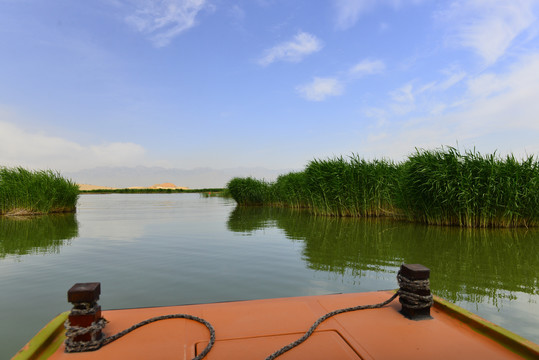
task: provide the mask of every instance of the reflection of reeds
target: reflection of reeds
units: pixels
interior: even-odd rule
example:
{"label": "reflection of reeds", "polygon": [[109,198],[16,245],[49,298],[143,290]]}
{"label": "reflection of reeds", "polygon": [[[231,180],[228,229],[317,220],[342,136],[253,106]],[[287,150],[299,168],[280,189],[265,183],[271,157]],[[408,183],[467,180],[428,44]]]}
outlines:
{"label": "reflection of reeds", "polygon": [[22,255],[36,253],[51,253],[58,252],[60,246],[65,244],[66,241],[78,236],[78,224],[74,214],[60,214],[25,217],[0,217],[0,258],[10,255]]}
{"label": "reflection of reeds", "polygon": [[309,209],[311,213],[324,215],[364,217],[369,216],[391,216],[429,224],[454,225],[465,227],[526,227],[539,225],[539,162],[531,156],[519,163],[512,155],[502,159],[493,155],[483,156],[476,152],[467,151],[463,155],[456,149],[450,147],[432,151],[418,151],[400,165],[384,160],[366,161],[355,155],[347,159],[339,158],[311,161],[304,170],[279,176],[275,182],[271,183],[250,178],[234,178],[228,184],[231,196],[241,205],[267,205]]}
{"label": "reflection of reeds", "polygon": [[367,270],[382,273],[388,271],[393,272],[402,262],[422,264],[432,269],[431,284],[435,293],[451,301],[465,300],[475,302],[489,300],[494,304],[501,298],[520,292],[538,296],[539,292],[539,229],[479,229],[448,227],[429,227],[382,218],[313,217],[304,211],[282,208],[260,207],[238,207],[231,214],[227,226],[231,231],[246,232],[272,227],[282,229],[288,238],[304,241],[303,258],[311,269],[351,275],[361,278]]}
{"label": "reflection of reeds", "polygon": [[69,180],[63,178],[57,173],[50,170],[38,171],[31,171],[21,168],[6,168],[0,167],[0,215],[14,215],[37,214],[55,213],[64,212],[74,212],[79,194],[78,186]]}

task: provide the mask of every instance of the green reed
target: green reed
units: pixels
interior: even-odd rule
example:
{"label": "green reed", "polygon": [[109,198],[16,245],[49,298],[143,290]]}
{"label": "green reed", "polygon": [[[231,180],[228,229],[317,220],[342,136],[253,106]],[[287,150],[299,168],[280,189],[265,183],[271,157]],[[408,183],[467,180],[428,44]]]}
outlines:
{"label": "green reed", "polygon": [[399,205],[407,218],[429,224],[454,225],[465,227],[500,227],[533,226],[538,225],[539,215],[539,164],[532,155],[519,163],[512,154],[502,159],[493,154],[484,156],[474,151],[467,151],[463,154],[453,147],[434,151],[417,151],[404,163],[401,179],[401,188],[397,193]]}
{"label": "green reed", "polygon": [[311,207],[312,202],[309,189],[307,185],[307,178],[305,172],[293,172],[279,176],[275,182],[270,185],[271,191],[272,193],[273,205],[285,206],[295,208],[307,208]]}
{"label": "green reed", "polygon": [[235,178],[227,185],[232,197],[241,205],[260,204],[298,208],[309,208],[314,214],[342,216],[373,216],[388,215],[394,213],[394,206],[392,202],[392,193],[396,187],[398,170],[396,165],[388,161],[382,160],[368,162],[354,155],[347,159],[341,157],[327,160],[312,160],[303,172],[294,172],[279,176],[275,182],[269,183],[250,178]]}
{"label": "green reed", "polygon": [[272,183],[249,178],[235,178],[227,185],[231,195],[240,205],[266,205],[309,209],[311,213],[332,216],[389,216],[427,224],[450,225],[465,227],[504,227],[539,226],[539,163],[532,155],[521,161],[516,160],[512,154],[503,159],[493,154],[484,156],[475,151],[467,151],[462,154],[455,148],[447,147],[435,150],[418,150],[402,163],[396,164],[387,160],[366,161],[354,154],[348,158],[338,157],[325,160],[316,159],[310,162],[303,171],[281,175]]}
{"label": "green reed", "polygon": [[78,186],[70,180],[61,177],[59,173],[49,170],[31,171],[20,167],[16,168],[12,168],[0,167],[0,215],[19,215],[73,212],[76,210],[76,205],[79,194]]}
{"label": "green reed", "polygon": [[261,205],[270,203],[271,195],[270,184],[262,180],[258,180],[250,177],[245,178],[235,178],[229,181],[227,188],[231,196],[241,205]]}
{"label": "green reed", "polygon": [[355,154],[346,159],[340,157],[327,160],[315,160],[310,162],[305,171],[308,187],[311,193],[312,202],[311,206],[315,212],[326,215],[347,216],[377,216],[394,214],[393,194],[397,186],[398,172],[398,167],[392,162],[385,160],[366,161]]}

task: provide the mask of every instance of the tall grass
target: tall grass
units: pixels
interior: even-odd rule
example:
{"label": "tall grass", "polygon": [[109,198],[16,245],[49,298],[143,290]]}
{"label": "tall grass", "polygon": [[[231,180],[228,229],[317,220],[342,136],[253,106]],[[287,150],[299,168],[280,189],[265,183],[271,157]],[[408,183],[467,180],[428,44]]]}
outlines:
{"label": "tall grass", "polygon": [[16,215],[39,214],[66,212],[74,212],[79,194],[78,186],[71,181],[61,177],[59,173],[50,170],[34,171],[30,171],[20,167],[16,168],[12,168],[0,167],[0,215]]}
{"label": "tall grass", "polygon": [[348,216],[373,216],[390,215],[394,213],[393,194],[396,187],[398,176],[398,167],[393,163],[386,160],[376,160],[369,162],[355,155],[353,155],[347,159],[340,157],[327,160],[315,160],[310,162],[305,171],[307,186],[311,195],[311,206],[317,213],[325,215]]}
{"label": "tall grass", "polygon": [[386,160],[367,161],[354,154],[348,158],[338,157],[330,159],[310,161],[304,170],[279,176],[275,182],[271,183],[250,178],[235,178],[228,183],[231,196],[241,205],[266,205],[308,209],[315,214],[334,216],[389,216],[428,224],[453,225],[464,227],[510,227],[539,225],[539,163],[532,155],[521,161],[516,160],[512,154],[502,159],[494,154],[484,156],[475,151],[466,151],[462,154],[452,146],[435,150],[418,150],[405,161],[399,164]]}
{"label": "tall grass", "polygon": [[512,154],[502,159],[492,154],[484,156],[475,151],[466,151],[463,155],[455,148],[450,147],[436,151],[416,151],[403,166],[400,191],[396,193],[400,207],[407,218],[430,224],[447,225],[456,225],[464,227],[500,227],[533,226],[538,225],[539,215],[539,164],[532,155],[519,163]]}
{"label": "tall grass", "polygon": [[292,172],[284,175],[280,175],[274,183],[270,184],[273,205],[285,206],[295,208],[307,208],[312,207],[311,193],[307,183],[307,177],[305,172]]}
{"label": "tall grass", "polygon": [[397,166],[391,162],[384,160],[366,161],[353,154],[349,159],[339,158],[311,161],[303,172],[294,172],[279,176],[275,182],[271,183],[250,178],[234,178],[227,186],[232,197],[241,205],[265,205],[282,206],[294,208],[308,208],[315,214],[335,216],[376,216],[392,214],[395,210],[391,195],[396,187],[397,181]]}
{"label": "tall grass", "polygon": [[229,191],[231,196],[241,205],[261,205],[270,203],[271,196],[270,191],[270,184],[262,180],[258,180],[250,177],[245,178],[234,178],[227,184],[227,188]]}

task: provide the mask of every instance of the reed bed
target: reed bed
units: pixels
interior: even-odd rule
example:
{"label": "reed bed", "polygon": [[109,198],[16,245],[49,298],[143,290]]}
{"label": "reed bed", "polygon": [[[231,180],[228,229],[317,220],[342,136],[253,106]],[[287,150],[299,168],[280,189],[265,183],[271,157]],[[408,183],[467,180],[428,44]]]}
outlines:
{"label": "reed bed", "polygon": [[539,225],[539,163],[532,155],[521,161],[516,160],[512,154],[502,159],[494,154],[484,156],[475,151],[462,152],[452,147],[447,147],[435,150],[418,150],[402,163],[397,164],[387,160],[366,161],[355,154],[347,158],[340,157],[324,160],[317,159],[310,162],[303,171],[281,175],[272,183],[251,178],[233,178],[227,186],[231,195],[239,205],[264,205],[297,208],[307,208],[312,214],[344,217],[349,216],[358,217],[385,216],[428,224],[453,225],[464,227],[526,227]]}
{"label": "reed bed", "polygon": [[79,195],[78,186],[71,181],[61,177],[59,173],[50,170],[34,171],[30,171],[20,167],[12,168],[0,167],[0,215],[25,215],[55,213],[70,212],[75,212],[77,200]]}
{"label": "reed bed", "polygon": [[227,184],[227,188],[231,196],[241,205],[262,205],[271,203],[270,184],[263,180],[259,180],[249,177],[245,178],[234,178]]}
{"label": "reed bed", "polygon": [[535,226],[539,224],[539,163],[532,155],[522,161],[517,161],[512,154],[504,158],[497,157],[493,154],[482,156],[479,152],[467,151],[462,155],[456,148],[449,147],[442,151],[417,151],[404,163],[401,180],[401,189],[396,194],[401,209],[406,218],[428,224],[447,225],[457,225],[463,227],[502,227]]}
{"label": "reed bed", "polygon": [[396,210],[392,200],[392,194],[397,185],[398,166],[389,161],[379,160],[368,162],[353,154],[348,160],[341,157],[325,160],[314,160],[310,162],[304,171],[291,173],[279,176],[275,182],[271,183],[250,178],[233,178],[227,186],[232,197],[241,205],[261,205],[282,206],[294,208],[309,208],[314,214],[334,216],[373,216],[390,215]]}
{"label": "reed bed", "polygon": [[310,162],[305,171],[306,180],[312,201],[311,206],[317,214],[336,216],[373,216],[394,215],[395,207],[393,203],[393,194],[397,185],[398,169],[394,163],[386,160],[376,160],[369,162],[353,154],[347,159],[340,157],[327,160],[315,160]]}

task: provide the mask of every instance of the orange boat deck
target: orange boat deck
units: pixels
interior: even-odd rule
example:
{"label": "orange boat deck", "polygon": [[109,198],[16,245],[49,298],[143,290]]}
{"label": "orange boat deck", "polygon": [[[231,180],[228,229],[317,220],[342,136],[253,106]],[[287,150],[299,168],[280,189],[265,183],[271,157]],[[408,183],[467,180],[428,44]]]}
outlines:
{"label": "orange boat deck", "polygon": [[[539,358],[539,347],[535,344],[498,327],[468,312],[437,298],[431,310],[432,319],[420,320],[409,320],[400,313],[401,306],[397,299],[383,308],[357,311],[337,315],[323,322],[307,341],[282,355],[278,359],[459,359],[506,359]],[[165,307],[102,311],[103,317],[109,321],[104,330],[105,336],[111,336],[139,322],[156,316],[183,313],[203,318],[212,324],[216,333],[216,342],[205,359],[263,359],[282,347],[301,337],[319,317],[333,310],[354,306],[379,303],[388,299],[395,292],[389,291],[273,299]],[[208,345],[209,333],[205,326],[197,322],[183,319],[169,319],[146,325],[107,345],[96,351],[81,353],[65,353],[63,343],[57,347],[64,338],[62,330],[56,329],[56,336],[51,336],[49,348],[34,352],[35,358],[66,359],[70,360],[99,359],[192,359]],[[34,346],[30,341],[20,355]]]}

